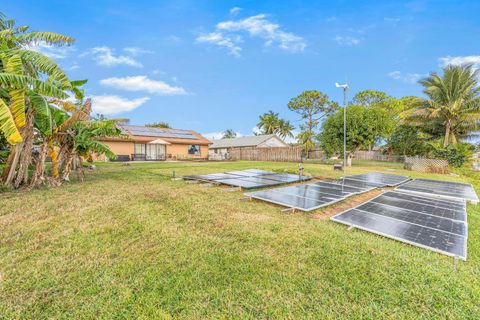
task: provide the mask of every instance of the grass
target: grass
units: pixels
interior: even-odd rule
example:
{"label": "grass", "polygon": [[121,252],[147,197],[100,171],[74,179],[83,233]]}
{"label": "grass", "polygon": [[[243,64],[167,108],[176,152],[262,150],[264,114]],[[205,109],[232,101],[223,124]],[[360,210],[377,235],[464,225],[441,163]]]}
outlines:
{"label": "grass", "polygon": [[[41,189],[26,193],[0,193],[0,318],[68,319],[77,318],[190,318],[305,318],[460,319],[478,319],[480,315],[480,206],[468,205],[469,238],[468,243],[468,261],[459,263],[457,272],[452,267],[453,259],[430,251],[407,245],[359,230],[347,231],[345,226],[326,220],[314,219],[312,214],[284,214],[276,207],[259,201],[239,202],[242,192],[223,192],[221,187],[206,187],[169,179],[175,169],[176,176],[250,168],[295,171],[297,164],[258,162],[226,162],[222,163],[149,163],[124,166],[117,164],[98,164],[98,172],[90,173],[83,184],[73,182],[56,189]],[[348,173],[359,173],[373,170],[473,183],[479,191],[480,176],[467,170],[457,177],[415,173],[403,170],[399,164],[360,162]],[[305,172],[319,176],[334,177],[342,174],[325,165],[305,164]]]}

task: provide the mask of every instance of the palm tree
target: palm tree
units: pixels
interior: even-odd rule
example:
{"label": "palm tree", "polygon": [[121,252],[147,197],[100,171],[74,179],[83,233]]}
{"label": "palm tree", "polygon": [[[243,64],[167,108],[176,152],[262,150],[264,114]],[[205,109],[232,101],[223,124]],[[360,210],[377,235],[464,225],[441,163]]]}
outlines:
{"label": "palm tree", "polygon": [[279,114],[270,110],[270,111],[260,116],[260,120],[257,126],[260,130],[261,134],[276,134],[283,139],[287,137],[293,137],[293,133],[294,127],[288,120],[280,119]]}
{"label": "palm tree", "polygon": [[14,180],[17,187],[28,180],[28,167],[31,161],[34,127],[36,123],[44,123],[46,129],[51,130],[48,125],[50,121],[50,109],[45,97],[67,98],[65,91],[71,89],[72,85],[63,71],[54,61],[40,53],[29,50],[28,47],[40,42],[56,45],[73,43],[73,39],[66,36],[48,32],[28,32],[28,26],[15,27],[15,20],[6,20],[4,15],[0,14],[0,129],[12,148],[1,180],[7,185],[12,185]]}
{"label": "palm tree", "polygon": [[295,129],[293,125],[288,120],[280,119],[278,123],[278,127],[276,131],[276,135],[277,134],[283,139],[287,138],[288,137],[292,138],[294,136],[292,131]]}
{"label": "palm tree", "polygon": [[221,139],[229,139],[236,138],[237,134],[233,129],[229,129],[225,130],[222,134],[223,134]]}
{"label": "palm tree", "polygon": [[443,132],[443,146],[446,147],[450,144],[456,144],[460,137],[469,135],[472,131],[477,130],[480,122],[480,87],[477,79],[480,74],[480,70],[474,70],[472,65],[456,66],[450,65],[443,69],[443,76],[434,73],[419,82],[424,88],[423,92],[428,96],[429,100],[423,100],[413,113],[413,119],[420,120],[428,120],[427,126],[440,127]]}
{"label": "palm tree", "polygon": [[259,116],[260,120],[257,126],[263,134],[274,134],[278,128],[279,116],[279,114],[274,112],[271,110]]}

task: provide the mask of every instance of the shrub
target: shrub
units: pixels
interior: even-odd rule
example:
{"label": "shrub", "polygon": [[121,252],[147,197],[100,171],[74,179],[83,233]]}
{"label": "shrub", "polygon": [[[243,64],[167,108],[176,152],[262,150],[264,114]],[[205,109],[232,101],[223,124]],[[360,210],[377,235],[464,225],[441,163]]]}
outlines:
{"label": "shrub", "polygon": [[447,160],[450,166],[457,167],[461,167],[470,159],[472,155],[474,150],[472,145],[465,143],[461,143],[454,145],[450,145],[446,148],[436,149],[433,151],[433,155],[437,158]]}

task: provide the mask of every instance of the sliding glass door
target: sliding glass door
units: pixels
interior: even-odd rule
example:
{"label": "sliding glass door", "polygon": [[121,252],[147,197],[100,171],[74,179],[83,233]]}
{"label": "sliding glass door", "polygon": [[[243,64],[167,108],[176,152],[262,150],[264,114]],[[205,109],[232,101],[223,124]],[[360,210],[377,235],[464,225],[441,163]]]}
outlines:
{"label": "sliding glass door", "polygon": [[166,147],[165,145],[155,144],[143,144],[135,143],[134,149],[135,154],[133,156],[133,160],[165,160],[166,158]]}

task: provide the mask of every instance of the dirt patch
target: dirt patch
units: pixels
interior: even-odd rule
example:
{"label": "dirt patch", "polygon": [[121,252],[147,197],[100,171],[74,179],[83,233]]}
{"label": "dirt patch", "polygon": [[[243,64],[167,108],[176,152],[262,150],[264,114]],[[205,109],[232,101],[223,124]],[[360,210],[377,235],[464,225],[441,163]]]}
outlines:
{"label": "dirt patch", "polygon": [[349,197],[341,202],[332,205],[315,211],[311,216],[312,218],[319,219],[328,219],[334,215],[341,212],[348,210],[370,200],[375,197],[383,193],[391,190],[393,188],[384,188],[380,189],[375,189],[371,191],[361,194]]}

